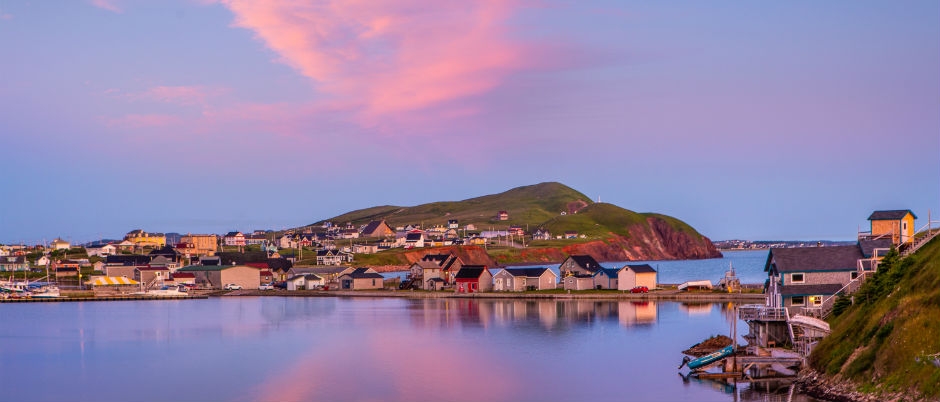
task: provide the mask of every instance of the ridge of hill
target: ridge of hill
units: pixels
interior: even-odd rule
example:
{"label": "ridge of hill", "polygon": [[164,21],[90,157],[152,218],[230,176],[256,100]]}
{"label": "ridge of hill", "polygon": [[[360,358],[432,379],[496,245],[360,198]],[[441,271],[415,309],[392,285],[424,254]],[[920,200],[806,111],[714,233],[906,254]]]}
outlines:
{"label": "ridge of hill", "polygon": [[852,399],[896,400],[940,400],[940,298],[940,241],[934,239],[910,256],[901,259],[894,250],[879,264],[877,273],[867,280],[853,296],[854,304],[847,298],[838,301],[833,311],[834,317],[831,321],[832,333],[820,342],[810,357],[810,364],[816,372],[810,382],[828,382],[827,389],[838,389],[839,384],[851,393],[860,392],[867,395],[854,395]]}
{"label": "ridge of hill", "polygon": [[[373,220],[385,220],[392,227],[417,224],[424,228],[446,225],[448,220],[457,219],[462,229],[471,224],[478,230],[506,230],[508,226],[521,226],[529,235],[539,229],[548,230],[556,239],[531,241],[523,247],[508,247],[503,250],[490,250],[495,262],[504,264],[558,262],[573,254],[588,254],[601,261],[717,258],[722,256],[709,239],[681,220],[657,213],[637,213],[609,203],[595,203],[582,193],[555,181],[537,184],[514,188],[505,192],[457,201],[434,202],[410,207],[385,205],[357,210],[308,225],[314,226],[329,222],[362,226]],[[399,258],[379,258],[385,264],[407,263],[405,256]],[[497,220],[498,211],[508,211],[509,220]],[[577,232],[574,239],[557,239],[567,232]]]}

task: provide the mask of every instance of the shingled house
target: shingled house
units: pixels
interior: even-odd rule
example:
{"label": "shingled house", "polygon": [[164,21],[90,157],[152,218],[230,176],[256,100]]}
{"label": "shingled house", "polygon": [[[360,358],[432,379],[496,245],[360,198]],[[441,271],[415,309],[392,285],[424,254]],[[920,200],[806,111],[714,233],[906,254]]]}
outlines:
{"label": "shingled house", "polygon": [[579,274],[592,276],[599,270],[603,268],[594,258],[589,255],[572,255],[563,261],[559,268],[559,271],[562,277]]}
{"label": "shingled house", "polygon": [[368,223],[361,231],[360,237],[371,237],[376,238],[381,237],[394,236],[395,232],[386,222],[385,220],[375,220]]}
{"label": "shingled house", "polygon": [[861,261],[866,259],[859,244],[848,246],[795,248],[771,248],[764,269],[768,274],[766,286],[770,307],[785,307],[793,314],[801,313],[808,309],[821,308],[824,300],[834,295],[863,272]]}

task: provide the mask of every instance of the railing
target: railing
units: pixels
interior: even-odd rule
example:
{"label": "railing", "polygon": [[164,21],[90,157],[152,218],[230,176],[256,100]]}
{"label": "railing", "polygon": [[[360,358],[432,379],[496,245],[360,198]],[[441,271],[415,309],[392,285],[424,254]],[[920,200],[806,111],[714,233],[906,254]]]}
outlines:
{"label": "railing", "polygon": [[[901,256],[905,257],[912,254],[939,234],[940,234],[940,229],[933,229],[932,227],[934,223],[940,223],[940,221],[933,221],[931,220],[914,233],[914,240],[910,246],[906,248],[901,252]],[[919,238],[916,235],[921,233],[925,233]]]}
{"label": "railing", "polygon": [[831,296],[823,300],[820,307],[808,308],[804,308],[804,311],[812,309],[819,310],[811,312],[818,315],[805,314],[823,319],[826,319],[831,313],[833,309],[835,301],[840,294],[844,294],[853,293],[858,290],[865,279],[869,271],[860,270],[858,276],[850,281]]}
{"label": "railing", "polygon": [[786,321],[787,317],[786,308],[778,308],[768,307],[761,305],[743,305],[738,308],[740,319],[746,321],[750,320],[763,321]]}

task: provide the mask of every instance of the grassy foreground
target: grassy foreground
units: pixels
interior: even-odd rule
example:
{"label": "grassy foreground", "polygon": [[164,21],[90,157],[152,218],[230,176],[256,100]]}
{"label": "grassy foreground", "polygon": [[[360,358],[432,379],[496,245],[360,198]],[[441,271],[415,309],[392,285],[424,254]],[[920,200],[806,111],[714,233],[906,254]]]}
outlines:
{"label": "grassy foreground", "polygon": [[810,363],[817,371],[856,382],[861,392],[901,392],[919,399],[936,400],[940,397],[940,359],[940,339],[940,241],[934,240],[910,257],[901,260],[894,251],[880,264],[878,273],[868,280],[854,296],[854,304],[847,298],[838,302],[834,311],[835,318],[831,320],[832,334],[822,341],[811,356]]}

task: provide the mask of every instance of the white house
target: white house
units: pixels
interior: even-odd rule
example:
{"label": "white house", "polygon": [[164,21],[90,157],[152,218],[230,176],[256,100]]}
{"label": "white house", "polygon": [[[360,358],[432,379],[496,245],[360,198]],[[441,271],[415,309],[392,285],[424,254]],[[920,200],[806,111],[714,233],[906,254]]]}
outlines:
{"label": "white house", "polygon": [[639,286],[645,286],[649,289],[653,289],[657,287],[657,272],[650,265],[646,264],[633,265],[627,264],[618,271],[618,284],[616,288],[619,290],[629,290]]}
{"label": "white house", "polygon": [[94,256],[105,257],[109,255],[113,255],[117,253],[117,247],[111,244],[106,244],[104,245],[85,246],[88,257]]}

